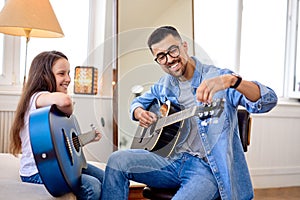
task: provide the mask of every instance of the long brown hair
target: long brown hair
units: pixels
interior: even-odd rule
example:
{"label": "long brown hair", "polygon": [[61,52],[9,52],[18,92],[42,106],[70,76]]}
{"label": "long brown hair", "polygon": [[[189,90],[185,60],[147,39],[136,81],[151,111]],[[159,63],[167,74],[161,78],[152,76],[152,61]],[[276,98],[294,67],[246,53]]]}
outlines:
{"label": "long brown hair", "polygon": [[22,94],[19,102],[17,108],[12,126],[10,130],[10,145],[9,150],[13,155],[17,156],[17,154],[21,153],[21,142],[20,133],[24,125],[24,118],[28,110],[29,105],[31,97],[34,93],[41,91],[45,91],[54,92],[56,91],[56,80],[54,75],[52,71],[52,67],[58,59],[63,58],[68,60],[66,56],[62,53],[57,51],[46,51],[37,55],[33,60],[31,64],[29,72],[28,79],[25,86],[24,86]]}

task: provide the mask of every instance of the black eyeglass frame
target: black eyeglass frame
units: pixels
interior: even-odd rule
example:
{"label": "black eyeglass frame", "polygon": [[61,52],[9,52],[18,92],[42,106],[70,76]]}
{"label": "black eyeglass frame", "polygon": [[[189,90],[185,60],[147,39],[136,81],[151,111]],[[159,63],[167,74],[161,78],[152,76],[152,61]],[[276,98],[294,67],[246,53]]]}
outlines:
{"label": "black eyeglass frame", "polygon": [[[165,65],[168,61],[167,55],[168,55],[173,58],[176,58],[180,56],[180,48],[181,44],[179,45],[173,45],[169,47],[167,52],[166,53],[162,52],[158,54],[157,55],[155,59],[153,60],[156,62],[161,65]],[[163,56],[162,59],[166,60],[162,63],[158,61],[159,57],[160,57]],[[174,53],[172,56],[172,51],[175,50],[173,51],[178,50],[175,52],[179,54],[174,56]]]}

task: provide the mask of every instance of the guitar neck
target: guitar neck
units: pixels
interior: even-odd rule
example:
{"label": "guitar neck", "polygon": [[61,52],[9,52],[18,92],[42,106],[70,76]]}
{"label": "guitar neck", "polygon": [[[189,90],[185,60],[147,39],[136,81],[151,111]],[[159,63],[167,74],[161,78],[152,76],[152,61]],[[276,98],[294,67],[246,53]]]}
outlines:
{"label": "guitar neck", "polygon": [[158,130],[164,127],[178,122],[191,117],[195,115],[196,109],[196,107],[192,107],[187,109],[186,109],[175,113],[166,117],[163,117],[158,120],[156,124],[156,130]]}
{"label": "guitar neck", "polygon": [[78,135],[78,141],[79,139],[80,146],[83,146],[91,142],[95,139],[96,135],[96,131],[95,130],[91,130],[93,131],[90,131],[86,133]]}

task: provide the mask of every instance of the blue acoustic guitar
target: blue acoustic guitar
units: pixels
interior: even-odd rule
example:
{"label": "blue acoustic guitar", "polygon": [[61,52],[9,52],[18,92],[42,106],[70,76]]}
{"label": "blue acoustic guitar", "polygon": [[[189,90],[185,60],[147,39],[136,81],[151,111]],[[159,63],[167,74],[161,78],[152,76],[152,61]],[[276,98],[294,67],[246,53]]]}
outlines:
{"label": "blue acoustic guitar", "polygon": [[95,129],[85,134],[81,134],[80,128],[76,118],[74,115],[68,117],[63,113],[57,109],[58,108],[54,105],[46,107],[40,108],[31,113],[29,119],[29,128],[31,145],[37,167],[40,175],[46,188],[51,195],[55,197],[61,196],[64,194],[78,190],[80,186],[81,170],[87,166],[86,160],[83,153],[82,147],[93,140],[96,136]]}

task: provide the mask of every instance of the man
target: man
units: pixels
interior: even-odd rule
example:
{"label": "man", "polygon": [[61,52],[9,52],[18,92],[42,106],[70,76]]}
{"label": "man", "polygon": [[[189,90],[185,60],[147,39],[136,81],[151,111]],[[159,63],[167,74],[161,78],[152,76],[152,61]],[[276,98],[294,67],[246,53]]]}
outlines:
{"label": "man", "polygon": [[219,198],[226,199],[253,199],[253,190],[248,169],[243,150],[239,137],[237,119],[237,109],[239,105],[244,106],[250,113],[262,113],[270,111],[277,103],[277,97],[274,91],[260,83],[243,80],[240,76],[227,69],[220,69],[214,66],[202,64],[197,58],[188,56],[188,46],[174,27],[164,26],[157,29],[149,36],[148,45],[156,61],[167,74],[151,87],[151,90],[133,100],[130,111],[133,119],[139,121],[140,126],[147,128],[159,118],[147,109],[155,99],[164,104],[168,99],[173,104],[185,108],[209,104],[218,99],[225,99],[223,113],[218,118],[217,123],[212,120],[195,117],[190,117],[180,131],[180,136],[174,150],[170,156],[163,157],[153,152],[141,149],[133,149],[114,152],[109,159],[105,173],[103,188],[102,199],[127,199],[128,193],[129,180],[144,183],[151,187],[166,188],[179,188],[173,199],[175,200],[200,199],[207,200]]}

